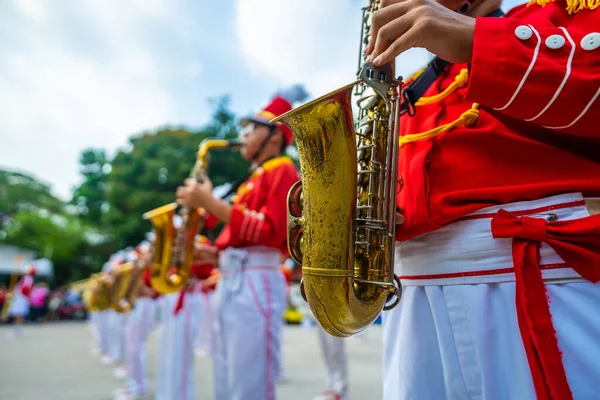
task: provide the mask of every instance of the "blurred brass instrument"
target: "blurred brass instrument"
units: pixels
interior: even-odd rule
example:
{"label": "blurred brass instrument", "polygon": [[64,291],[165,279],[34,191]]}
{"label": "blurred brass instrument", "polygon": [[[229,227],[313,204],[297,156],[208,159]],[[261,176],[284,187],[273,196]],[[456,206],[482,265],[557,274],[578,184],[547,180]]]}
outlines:
{"label": "blurred brass instrument", "polygon": [[83,299],[87,309],[92,312],[105,310],[110,307],[109,296],[109,291],[110,283],[106,276],[102,273],[93,274],[89,279],[87,287],[83,293]]}
{"label": "blurred brass instrument", "polygon": [[142,277],[146,268],[149,254],[145,254],[151,250],[147,249],[146,251],[142,250],[137,260],[131,263],[131,267],[129,273],[128,282],[122,284],[118,292],[115,302],[111,304],[111,308],[118,313],[123,313],[131,311],[139,294],[141,283],[142,285]]}
{"label": "blurred brass instrument", "polygon": [[[184,288],[189,277],[195,238],[198,233],[204,213],[201,209],[178,207],[176,203],[172,203],[148,212],[144,214],[143,218],[151,222],[155,233],[154,248],[151,267],[151,284],[156,291],[163,294],[176,292]],[[200,144],[195,165],[189,177],[200,182],[206,178],[210,151],[219,148],[239,148],[242,144],[237,141],[217,139],[206,139]],[[179,224],[175,223],[177,219],[181,220]]]}
{"label": "blurred brass instrument", "polygon": [[[292,187],[288,196],[288,246],[293,259],[303,267],[302,293],[316,318],[325,330],[334,336],[345,337],[358,333],[372,323],[383,310],[396,306],[402,289],[393,274],[394,260],[398,142],[401,78],[394,79],[392,66],[378,67],[364,63],[364,56],[359,59],[358,81],[306,104],[271,121],[285,123],[293,132],[298,149],[302,176],[302,180]],[[369,6],[364,9],[360,54],[370,35],[371,17],[379,6],[379,0],[371,0]],[[357,97],[358,117],[354,125],[351,102],[353,88]],[[385,305],[395,297],[393,304]]]}
{"label": "blurred brass instrument", "polygon": [[119,313],[124,313],[130,311],[133,307],[137,292],[133,290],[139,287],[138,285],[143,271],[138,268],[135,262],[128,262],[121,265],[117,271],[112,285],[109,291],[110,308]]}

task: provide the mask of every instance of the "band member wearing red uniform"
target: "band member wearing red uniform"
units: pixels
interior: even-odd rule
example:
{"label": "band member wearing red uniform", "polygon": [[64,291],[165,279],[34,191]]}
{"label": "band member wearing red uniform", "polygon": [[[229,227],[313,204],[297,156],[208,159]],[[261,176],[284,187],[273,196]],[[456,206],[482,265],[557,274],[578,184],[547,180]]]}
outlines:
{"label": "band member wearing red uniform", "polygon": [[[398,207],[403,217],[399,219],[396,271],[403,284],[403,296],[399,306],[384,315],[384,397],[398,399],[482,398],[487,399],[597,399],[600,373],[600,285],[600,217],[594,196],[600,196],[600,73],[600,10],[598,1],[538,0],[515,8],[501,18],[486,17],[501,5],[499,1],[472,1],[472,8],[456,0],[384,0],[374,19],[373,35],[367,51],[376,64],[388,63],[409,47],[424,47],[452,65],[428,71],[407,88],[418,94],[417,85],[434,76],[421,99],[411,98],[416,109],[402,118],[399,165]],[[451,11],[459,8],[470,16]]]}
{"label": "band member wearing red uniform", "polygon": [[[194,343],[199,326],[201,309],[200,302],[200,280],[205,279],[210,272],[203,263],[195,263],[191,264],[190,277],[185,288],[179,292],[165,295],[161,299],[162,306],[161,310],[162,328],[159,349],[158,369],[156,385],[156,400],[182,399],[187,400],[194,399],[195,390],[194,361]],[[197,241],[210,246],[210,242],[204,237],[198,236]]]}
{"label": "band member wearing red uniform", "polygon": [[150,278],[151,249],[149,243],[142,243],[136,250],[140,266],[136,268],[145,268],[134,305],[127,320],[125,331],[125,347],[126,387],[118,390],[114,393],[115,400],[131,400],[141,398],[147,395],[149,390],[148,383],[146,360],[146,342],[155,325],[156,319],[156,305],[159,294],[151,287]]}
{"label": "band member wearing red uniform", "polygon": [[216,314],[213,356],[216,400],[267,400],[276,398],[275,390],[280,334],[283,313],[286,303],[286,284],[280,269],[280,254],[286,251],[287,218],[286,211],[286,199],[288,191],[299,178],[296,167],[290,157],[280,155],[293,138],[291,132],[286,126],[269,124],[269,120],[291,109],[291,103],[302,98],[292,98],[292,93],[305,95],[302,90],[290,90],[275,97],[270,104],[252,118],[242,121],[243,127],[241,137],[244,145],[241,151],[243,158],[252,161],[253,167],[250,177],[238,188],[232,204],[212,197],[212,184],[208,181],[201,183],[190,182],[178,190],[179,202],[185,205],[204,208],[210,213],[207,224],[210,219],[223,221],[226,225],[215,243],[215,247],[199,247],[197,253],[199,259],[216,261],[217,252],[222,276],[217,287],[215,302]]}

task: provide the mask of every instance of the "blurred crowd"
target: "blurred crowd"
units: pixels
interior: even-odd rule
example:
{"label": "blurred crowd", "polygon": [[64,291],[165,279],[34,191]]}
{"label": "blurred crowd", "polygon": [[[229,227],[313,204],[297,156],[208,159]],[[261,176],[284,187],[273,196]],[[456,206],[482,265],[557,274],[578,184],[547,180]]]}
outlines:
{"label": "blurred crowd", "polygon": [[[87,314],[80,293],[66,288],[59,288],[51,290],[46,282],[39,282],[34,284],[28,297],[30,302],[25,314],[25,320],[32,322],[48,322],[62,320],[83,320],[87,318]],[[11,291],[5,284],[0,284],[0,310],[2,310],[1,323],[11,323],[13,319],[8,312],[8,308],[10,305]]]}

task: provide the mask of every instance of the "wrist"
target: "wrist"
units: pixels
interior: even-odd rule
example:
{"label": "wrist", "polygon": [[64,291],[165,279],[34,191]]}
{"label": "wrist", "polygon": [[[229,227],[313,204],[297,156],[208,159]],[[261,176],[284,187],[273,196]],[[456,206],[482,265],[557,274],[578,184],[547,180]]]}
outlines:
{"label": "wrist", "polygon": [[208,212],[212,214],[214,214],[215,208],[218,205],[219,199],[217,199],[211,196],[212,197],[208,198],[206,203],[204,207],[203,208]]}
{"label": "wrist", "polygon": [[467,17],[463,26],[463,36],[464,40],[461,43],[461,47],[460,51],[462,60],[466,63],[470,63],[472,59],[473,55],[473,49],[474,39],[476,20],[475,18]]}

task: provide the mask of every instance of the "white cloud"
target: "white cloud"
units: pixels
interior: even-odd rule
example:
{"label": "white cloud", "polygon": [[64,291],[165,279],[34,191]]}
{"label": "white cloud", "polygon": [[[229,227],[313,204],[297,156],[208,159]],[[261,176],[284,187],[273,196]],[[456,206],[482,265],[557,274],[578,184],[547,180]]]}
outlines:
{"label": "white cloud", "polygon": [[[286,1],[274,0],[236,0],[236,25],[240,48],[256,74],[267,74],[284,84],[303,82],[315,98],[354,80],[357,68],[362,11],[361,6],[344,0],[290,0]],[[429,61],[428,53],[419,49],[415,49],[397,59],[398,74],[410,74]]]}
{"label": "white cloud", "polygon": [[[125,144],[129,135],[170,122],[177,122],[175,100],[164,82],[169,78],[161,75],[161,58],[168,58],[163,53],[150,51],[147,34],[149,25],[157,24],[159,31],[179,22],[177,14],[167,7],[168,2],[160,0],[127,2],[113,1],[87,1],[68,6],[33,0],[21,0],[12,7],[0,5],[0,24],[5,18],[13,45],[0,46],[0,163],[5,167],[25,170],[48,182],[55,183],[54,189],[61,197],[68,198],[71,187],[79,180],[77,162],[80,151],[88,146],[103,147],[112,151]],[[193,78],[202,70],[199,63],[189,62],[186,73]]]}
{"label": "white cloud", "polygon": [[49,9],[42,4],[42,0],[15,0],[14,4],[17,9],[26,17],[38,23],[45,22],[48,16]]}

